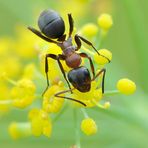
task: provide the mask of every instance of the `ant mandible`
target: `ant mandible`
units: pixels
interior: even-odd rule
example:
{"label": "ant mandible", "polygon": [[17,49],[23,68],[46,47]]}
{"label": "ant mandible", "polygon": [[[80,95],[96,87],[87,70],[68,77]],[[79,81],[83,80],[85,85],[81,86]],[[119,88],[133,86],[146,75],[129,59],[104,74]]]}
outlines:
{"label": "ant mandible", "polygon": [[[57,60],[58,64],[65,79],[72,94],[72,90],[68,81],[63,67],[60,60],[65,60],[67,66],[74,69],[79,68],[79,67],[81,63],[81,58],[87,58],[89,61],[91,69],[93,76],[93,80],[95,77],[95,73],[93,63],[91,57],[89,56],[85,53],[79,53],[75,52],[78,51],[81,47],[81,41],[85,42],[87,44],[92,47],[95,51],[96,52],[97,52],[99,56],[100,54],[90,41],[87,40],[77,34],[74,36],[74,40],[75,40],[76,45],[75,47],[72,43],[72,34],[74,26],[74,22],[72,17],[71,14],[68,14],[69,26],[69,34],[67,40],[66,38],[66,34],[64,34],[65,30],[65,25],[63,20],[59,14],[57,12],[50,9],[46,10],[44,10],[40,15],[38,21],[38,25],[41,31],[41,32],[31,27],[28,27],[28,29],[32,31],[35,34],[44,40],[48,42],[54,43],[59,46],[62,50],[63,51],[62,54],[54,55],[56,54],[46,54],[45,59],[45,70],[47,82],[47,86],[43,93],[44,96],[44,94],[48,88],[49,87],[48,68],[48,58],[51,58]],[[110,62],[110,60],[106,57],[102,55],[101,56],[105,58]],[[57,39],[57,41],[56,41],[52,39]]]}

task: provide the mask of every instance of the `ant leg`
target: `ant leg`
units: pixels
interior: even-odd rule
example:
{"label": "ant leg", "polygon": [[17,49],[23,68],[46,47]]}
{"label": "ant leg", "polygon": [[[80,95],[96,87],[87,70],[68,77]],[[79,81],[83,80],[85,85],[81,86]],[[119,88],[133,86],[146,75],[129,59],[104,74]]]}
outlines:
{"label": "ant leg", "polygon": [[[106,56],[102,55],[97,50],[93,45],[91,42],[85,39],[86,39],[76,34],[75,36],[75,42],[77,40],[77,43],[81,44],[79,42],[81,42],[81,40],[90,46],[96,51],[97,54],[105,58],[108,60],[108,62],[110,62],[110,60]],[[80,41],[78,42],[78,41]],[[78,50],[79,48],[77,50]]]}
{"label": "ant leg", "polygon": [[80,38],[79,40],[78,35],[75,35],[74,38],[77,45],[76,51],[78,51],[81,47],[82,44]]}
{"label": "ant leg", "polygon": [[93,75],[93,80],[95,77],[95,72],[93,63],[91,57],[89,56],[85,53],[80,53],[79,55],[84,58],[87,58],[89,61],[91,70]]}
{"label": "ant leg", "polygon": [[[51,58],[57,60],[58,64],[63,75],[67,83],[69,88],[71,89],[70,85],[66,77],[66,75],[63,67],[60,61],[60,59],[63,60],[65,59],[65,56],[61,55],[57,55],[59,56],[52,54],[47,54],[45,58],[45,70],[47,82],[47,86],[45,90],[42,95],[44,95],[47,90],[49,86],[48,71],[49,71],[48,68],[48,58]],[[71,92],[72,94],[72,91]]]}
{"label": "ant leg", "polygon": [[56,97],[67,99],[73,101],[74,101],[83,105],[84,106],[86,106],[86,104],[80,101],[69,97],[62,96],[60,95],[71,91],[75,89],[69,89],[71,90],[67,90],[59,92],[54,95]]}
{"label": "ant leg", "polygon": [[95,77],[96,78],[94,78],[90,81],[93,81],[94,80],[103,73],[102,84],[102,93],[104,93],[104,87],[105,77],[106,69],[104,68],[100,70]]}
{"label": "ant leg", "polygon": [[71,37],[73,30],[74,26],[74,22],[72,17],[71,14],[68,14],[69,26],[70,26],[69,31],[69,37]]}
{"label": "ant leg", "polygon": [[29,26],[28,29],[41,38],[46,41],[49,42],[57,44],[59,43],[55,41],[48,38],[43,35],[42,34],[42,33],[35,29]]}

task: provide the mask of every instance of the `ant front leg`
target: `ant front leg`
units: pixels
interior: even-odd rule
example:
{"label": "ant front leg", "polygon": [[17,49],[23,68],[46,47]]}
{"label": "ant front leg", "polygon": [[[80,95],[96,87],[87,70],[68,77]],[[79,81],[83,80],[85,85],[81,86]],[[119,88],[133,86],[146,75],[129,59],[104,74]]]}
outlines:
{"label": "ant front leg", "polygon": [[105,56],[100,54],[90,41],[89,41],[82,37],[76,34],[75,37],[76,44],[78,45],[77,51],[78,50],[79,50],[81,46],[81,40],[93,48],[97,54],[107,59],[109,63],[111,61]]}
{"label": "ant front leg", "polygon": [[91,57],[89,56],[85,53],[80,53],[79,55],[84,58],[87,58],[89,61],[91,70],[93,75],[93,80],[95,77],[95,72],[93,63]]}
{"label": "ant front leg", "polygon": [[81,47],[82,44],[80,39],[79,39],[78,35],[74,35],[76,36],[74,38],[77,46],[76,51],[78,51]]}
{"label": "ant front leg", "polygon": [[102,82],[102,92],[104,95],[104,87],[105,77],[106,69],[104,68],[100,70],[95,77],[96,78],[94,78],[90,81],[93,81],[99,76],[103,73]]}
{"label": "ant front leg", "polygon": [[[65,56],[63,55],[57,55],[59,56],[52,54],[47,54],[45,58],[45,70],[47,82],[47,86],[44,92],[43,91],[43,96],[47,90],[49,86],[49,82],[48,73],[49,69],[48,68],[48,58],[51,58],[57,60],[58,64],[63,75],[68,85],[68,86],[70,89],[71,90],[70,84],[69,83],[66,77],[66,75],[63,67],[60,61],[61,60],[65,60]],[[72,91],[71,92],[72,94]]]}
{"label": "ant front leg", "polygon": [[83,105],[84,106],[86,106],[86,104],[80,101],[69,97],[62,96],[60,95],[64,94],[68,92],[72,92],[70,91],[74,90],[74,87],[73,89],[62,91],[58,93],[57,93],[53,96],[66,99],[73,101],[74,101]]}
{"label": "ant front leg", "polygon": [[74,26],[74,22],[72,17],[71,14],[68,14],[69,26],[69,39],[71,37],[73,30]]}
{"label": "ant front leg", "polygon": [[28,29],[35,34],[44,40],[48,42],[54,43],[57,44],[59,43],[55,41],[48,38],[43,35],[42,34],[42,33],[35,29],[29,26]]}

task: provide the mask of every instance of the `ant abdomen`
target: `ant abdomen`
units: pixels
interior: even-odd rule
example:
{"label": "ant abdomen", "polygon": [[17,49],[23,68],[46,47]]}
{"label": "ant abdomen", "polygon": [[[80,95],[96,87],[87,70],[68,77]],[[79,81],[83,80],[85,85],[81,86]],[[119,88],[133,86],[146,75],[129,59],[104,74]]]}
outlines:
{"label": "ant abdomen", "polygon": [[53,39],[61,37],[64,34],[65,30],[65,25],[63,20],[59,14],[57,12],[50,9],[46,10],[44,10],[40,15],[38,21],[38,25],[42,33],[48,37]]}

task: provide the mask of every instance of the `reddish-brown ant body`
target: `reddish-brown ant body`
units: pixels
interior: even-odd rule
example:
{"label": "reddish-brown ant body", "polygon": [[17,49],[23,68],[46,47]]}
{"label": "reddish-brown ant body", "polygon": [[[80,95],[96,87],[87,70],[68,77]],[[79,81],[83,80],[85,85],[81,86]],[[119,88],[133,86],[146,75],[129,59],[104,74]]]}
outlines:
{"label": "reddish-brown ant body", "polygon": [[[66,40],[66,35],[64,34],[65,30],[65,25],[63,20],[59,14],[57,12],[50,9],[42,12],[38,20],[38,24],[41,31],[41,32],[31,27],[28,27],[29,31],[30,30],[38,36],[46,41],[53,43],[54,43],[60,47],[64,53],[56,55],[54,54],[47,54],[45,58],[45,70],[47,81],[47,86],[43,94],[45,93],[48,88],[49,84],[48,73],[48,58],[51,58],[57,60],[58,64],[67,83],[71,92],[72,92],[72,90],[69,83],[70,80],[68,81],[63,67],[60,60],[65,60],[67,66],[76,70],[76,72],[78,72],[81,64],[81,58],[87,58],[89,61],[91,69],[93,76],[93,80],[95,77],[95,73],[93,63],[91,57],[89,56],[85,53],[79,53],[75,52],[78,51],[81,47],[81,41],[82,41],[89,45],[100,55],[100,54],[96,49],[91,42],[76,34],[74,37],[74,38],[76,45],[75,47],[72,43],[72,34],[74,25],[72,16],[70,15],[72,14],[68,14],[69,26],[69,34],[67,39]],[[81,89],[76,88],[81,86],[79,85],[80,86],[73,85],[76,82],[72,81],[72,85],[77,89],[80,90],[83,90]],[[108,60],[110,63],[110,60],[106,57],[102,55],[100,56],[102,56]],[[86,92],[85,89],[84,91],[80,91],[82,92]],[[57,41],[56,41],[52,39],[57,39]],[[88,82],[91,83],[91,80]],[[83,73],[82,69],[81,72]]]}

